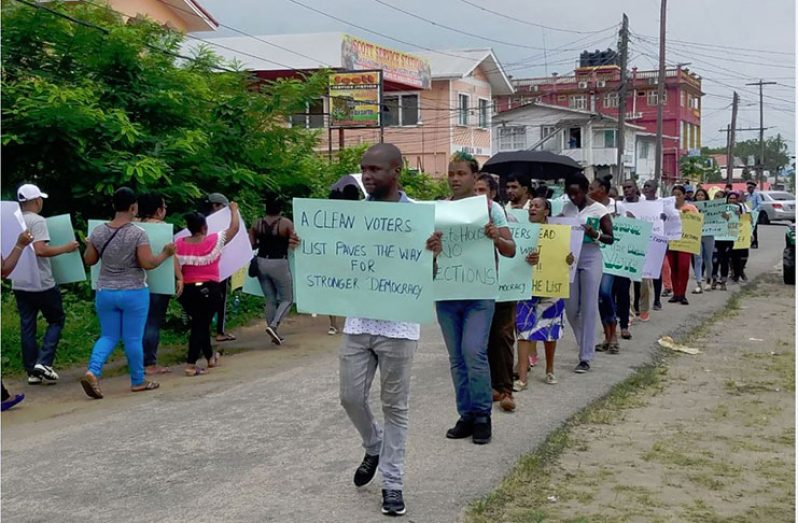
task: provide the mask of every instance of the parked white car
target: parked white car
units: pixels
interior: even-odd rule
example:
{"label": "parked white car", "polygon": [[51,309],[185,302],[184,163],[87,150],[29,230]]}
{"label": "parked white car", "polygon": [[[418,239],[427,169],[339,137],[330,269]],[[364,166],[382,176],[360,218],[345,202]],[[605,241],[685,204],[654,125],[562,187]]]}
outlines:
{"label": "parked white car", "polygon": [[758,223],[765,225],[775,221],[795,221],[795,196],[785,191],[761,191],[762,201],[759,214]]}

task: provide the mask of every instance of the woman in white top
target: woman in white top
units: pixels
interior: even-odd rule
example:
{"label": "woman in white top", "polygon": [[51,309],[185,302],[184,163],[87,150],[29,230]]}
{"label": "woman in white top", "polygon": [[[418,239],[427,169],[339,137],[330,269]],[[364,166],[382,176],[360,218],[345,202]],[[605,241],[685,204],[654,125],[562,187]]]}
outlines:
{"label": "woman in white top", "polygon": [[577,266],[577,272],[570,290],[570,296],[566,303],[566,314],[573,331],[579,347],[579,363],[574,370],[578,373],[584,373],[590,370],[589,362],[595,357],[595,335],[598,316],[598,295],[603,272],[603,261],[599,243],[612,244],[613,240],[611,213],[606,207],[588,197],[589,182],[583,173],[579,172],[566,176],[565,187],[569,200],[564,204],[562,214],[567,217],[577,217],[582,224],[585,232],[584,241]]}

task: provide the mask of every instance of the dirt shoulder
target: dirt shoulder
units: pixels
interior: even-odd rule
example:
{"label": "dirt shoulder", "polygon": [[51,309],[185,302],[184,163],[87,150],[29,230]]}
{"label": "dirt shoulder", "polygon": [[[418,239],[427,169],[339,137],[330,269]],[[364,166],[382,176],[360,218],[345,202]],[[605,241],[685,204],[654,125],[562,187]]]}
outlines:
{"label": "dirt shoulder", "polygon": [[682,341],[702,351],[699,355],[667,354],[659,365],[640,370],[635,377],[617,386],[607,399],[587,409],[566,427],[551,436],[539,451],[523,458],[494,494],[474,505],[465,518],[470,522],[623,522],[627,521],[768,522],[795,521],[795,288],[781,284],[779,274],[770,274],[738,297],[714,322]]}

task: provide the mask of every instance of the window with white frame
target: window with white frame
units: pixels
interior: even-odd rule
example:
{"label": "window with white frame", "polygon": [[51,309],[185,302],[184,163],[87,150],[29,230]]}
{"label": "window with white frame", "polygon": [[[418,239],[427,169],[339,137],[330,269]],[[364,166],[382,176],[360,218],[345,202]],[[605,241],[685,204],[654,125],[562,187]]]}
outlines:
{"label": "window with white frame", "polygon": [[[556,126],[546,125],[542,125],[540,131],[540,136],[541,140],[546,138],[558,132]],[[552,151],[556,151],[559,145],[556,137],[550,138],[541,145],[541,150]]]}
{"label": "window with white frame", "polygon": [[643,159],[647,159],[649,156],[649,150],[650,144],[646,141],[639,141],[638,144],[638,158]]}
{"label": "window with white frame", "polygon": [[489,125],[489,101],[486,99],[479,99],[478,104],[478,110],[479,108],[478,117],[478,124],[480,128],[487,128]]}
{"label": "window with white frame", "polygon": [[411,126],[419,124],[419,97],[416,93],[411,95],[406,95],[383,96],[383,125],[387,127],[398,126]]}
{"label": "window with white frame", "polygon": [[498,128],[499,138],[499,151],[512,151],[525,149],[527,147],[526,136],[526,126],[503,126]]}
{"label": "window with white frame", "polygon": [[465,126],[469,125],[469,113],[470,99],[469,95],[463,94],[458,94],[458,125]]}
{"label": "window with white frame", "polygon": [[600,131],[601,135],[601,143],[603,148],[613,148],[617,147],[616,135],[616,131],[613,129],[604,129],[606,130]]}
{"label": "window with white frame", "polygon": [[[657,106],[658,94],[657,90],[650,90],[646,93],[647,101],[647,106]],[[663,105],[667,103],[667,92],[664,92],[663,101]]]}
{"label": "window with white frame", "polygon": [[615,108],[619,107],[619,97],[618,93],[608,93],[604,95],[603,104],[605,108]]}
{"label": "window with white frame", "polygon": [[305,113],[301,113],[293,114],[290,119],[292,127],[301,127],[313,129],[322,128],[325,126],[324,117],[324,98],[318,98],[306,103]]}
{"label": "window with white frame", "polygon": [[573,95],[569,97],[569,101],[568,99],[570,109],[585,110],[587,109],[587,95]]}
{"label": "window with white frame", "polygon": [[568,149],[582,149],[582,127],[573,127],[568,129],[568,133],[566,137],[566,145]]}

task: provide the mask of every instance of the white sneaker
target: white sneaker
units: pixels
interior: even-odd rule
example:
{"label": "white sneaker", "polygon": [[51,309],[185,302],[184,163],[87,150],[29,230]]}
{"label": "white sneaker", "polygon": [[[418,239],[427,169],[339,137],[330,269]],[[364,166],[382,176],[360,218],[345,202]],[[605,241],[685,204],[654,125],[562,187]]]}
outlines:
{"label": "white sneaker", "polygon": [[265,330],[268,335],[272,338],[272,342],[277,345],[281,345],[284,340],[284,339],[280,337],[276,330],[272,327],[271,326],[267,326]]}
{"label": "white sneaker", "polygon": [[338,329],[336,327],[330,326],[328,330],[328,335],[335,335],[338,333]]}
{"label": "white sneaker", "polygon": [[699,283],[692,293],[695,294],[701,294],[703,293],[703,289],[700,283]]}
{"label": "white sneaker", "polygon": [[513,391],[516,392],[520,392],[526,389],[528,385],[528,383],[520,380],[515,380],[513,384]]}
{"label": "white sneaker", "polygon": [[35,364],[33,371],[34,375],[42,379],[50,381],[56,381],[59,379],[59,375],[56,373],[52,367],[45,366],[41,364]]}
{"label": "white sneaker", "polygon": [[38,377],[33,375],[29,375],[27,379],[27,383],[30,385],[37,385],[42,383],[42,379]]}
{"label": "white sneaker", "polygon": [[557,384],[558,382],[554,374],[552,373],[547,373],[546,375],[545,382],[548,384]]}

